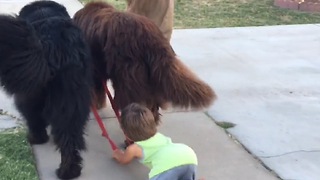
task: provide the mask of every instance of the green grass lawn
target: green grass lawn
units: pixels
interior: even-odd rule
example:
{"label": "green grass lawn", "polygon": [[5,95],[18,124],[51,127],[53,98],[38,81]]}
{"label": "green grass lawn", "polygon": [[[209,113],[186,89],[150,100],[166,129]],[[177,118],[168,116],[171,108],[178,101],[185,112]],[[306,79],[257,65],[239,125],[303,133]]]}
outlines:
{"label": "green grass lawn", "polygon": [[24,129],[20,128],[17,128],[8,130],[0,132],[0,180],[37,180],[38,178],[35,165],[35,161],[33,158],[31,148],[28,143],[26,139],[26,133]]}
{"label": "green grass lawn", "polygon": [[[273,5],[274,0],[175,0],[175,19],[174,24],[175,28],[202,28],[225,27],[254,26],[276,25],[285,24],[297,24],[320,23],[320,13],[308,13],[297,11],[278,8]],[[125,0],[105,0],[114,5],[120,10],[124,10],[126,5]],[[88,0],[84,0],[81,2],[88,2]]]}

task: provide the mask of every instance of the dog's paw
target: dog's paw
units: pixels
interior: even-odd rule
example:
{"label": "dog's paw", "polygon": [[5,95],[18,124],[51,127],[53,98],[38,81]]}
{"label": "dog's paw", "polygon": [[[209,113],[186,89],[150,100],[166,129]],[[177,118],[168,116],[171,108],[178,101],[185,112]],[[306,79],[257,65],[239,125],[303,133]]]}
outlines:
{"label": "dog's paw", "polygon": [[32,133],[28,133],[28,140],[30,144],[43,144],[47,142],[48,142],[49,138],[48,134],[45,132],[41,133],[36,135]]}
{"label": "dog's paw", "polygon": [[56,174],[58,178],[64,180],[76,178],[80,176],[81,175],[81,171],[82,167],[81,166],[76,164],[72,164],[69,168],[65,168],[61,167],[56,170]]}

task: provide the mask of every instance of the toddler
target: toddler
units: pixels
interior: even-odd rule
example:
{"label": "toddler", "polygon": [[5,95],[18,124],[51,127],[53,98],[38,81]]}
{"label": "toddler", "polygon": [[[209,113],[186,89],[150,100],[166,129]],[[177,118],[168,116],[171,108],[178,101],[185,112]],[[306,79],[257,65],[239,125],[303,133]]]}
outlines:
{"label": "toddler", "polygon": [[141,163],[150,168],[149,179],[152,180],[195,180],[195,174],[197,163],[197,157],[195,153],[191,148],[184,144],[178,143],[173,143],[170,138],[156,131],[158,130],[153,115],[149,109],[136,103],[134,103],[127,106],[122,112],[120,125],[127,137],[135,143],[128,146],[125,151],[118,149],[114,151],[113,156],[120,164],[129,164],[133,159],[137,158]]}

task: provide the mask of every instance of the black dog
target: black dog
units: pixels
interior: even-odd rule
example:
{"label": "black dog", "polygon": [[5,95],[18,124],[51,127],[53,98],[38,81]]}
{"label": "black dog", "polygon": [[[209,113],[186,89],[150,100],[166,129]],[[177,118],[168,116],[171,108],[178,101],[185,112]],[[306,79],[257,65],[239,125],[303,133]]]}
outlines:
{"label": "black dog", "polygon": [[91,59],[89,49],[86,44],[81,31],[72,22],[64,6],[51,1],[37,1],[29,4],[22,8],[18,16],[0,15],[0,80],[1,84],[9,95],[13,95],[15,102],[17,108],[25,118],[28,126],[28,139],[31,144],[41,144],[48,141],[48,135],[46,129],[47,125],[51,125],[54,142],[61,153],[61,163],[56,172],[59,179],[69,179],[77,177],[81,174],[81,166],[82,160],[80,152],[85,149],[84,130],[89,115],[91,102],[91,92],[92,76],[90,63]]}

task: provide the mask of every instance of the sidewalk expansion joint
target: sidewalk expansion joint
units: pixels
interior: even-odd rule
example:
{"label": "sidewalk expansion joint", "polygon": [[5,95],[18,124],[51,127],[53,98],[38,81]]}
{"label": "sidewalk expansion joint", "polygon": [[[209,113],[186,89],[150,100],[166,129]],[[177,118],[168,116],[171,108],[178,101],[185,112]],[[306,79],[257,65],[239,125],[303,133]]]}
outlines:
{"label": "sidewalk expansion joint", "polygon": [[292,154],[299,153],[320,153],[320,150],[296,150],[298,151],[294,151],[281,154],[277,155],[265,156],[257,156],[260,158],[271,158],[280,157]]}

